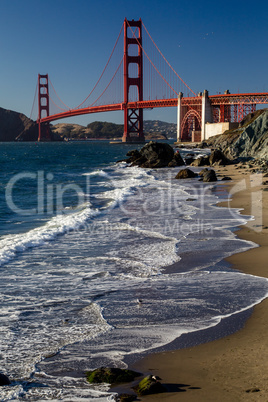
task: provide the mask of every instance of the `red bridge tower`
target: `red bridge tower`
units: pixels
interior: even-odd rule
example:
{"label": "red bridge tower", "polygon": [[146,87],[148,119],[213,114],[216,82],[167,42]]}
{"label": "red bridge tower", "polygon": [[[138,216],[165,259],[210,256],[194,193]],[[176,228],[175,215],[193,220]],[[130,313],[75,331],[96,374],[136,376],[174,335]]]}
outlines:
{"label": "red bridge tower", "polygon": [[[143,54],[142,45],[142,23],[141,19],[138,21],[129,21],[125,18],[124,23],[124,132],[122,140],[124,142],[133,142],[137,141],[142,142],[144,141],[143,125],[143,109],[139,108],[128,108],[129,96],[129,90],[131,86],[136,86],[138,93],[138,101],[143,101],[143,61],[142,52]],[[137,66],[137,76],[130,78],[129,67],[131,63],[136,64]],[[133,32],[130,38],[128,35],[128,27],[130,31],[132,31],[131,27],[137,28],[135,31],[135,37],[133,37]],[[139,34],[136,34],[137,30]]]}
{"label": "red bridge tower", "polygon": [[[39,141],[49,141],[51,140],[51,136],[50,131],[49,122],[43,123],[40,122],[40,118],[49,116],[49,101],[48,78],[48,74],[44,75],[39,74],[38,77],[38,121],[37,119],[39,129],[38,140]],[[41,113],[44,111],[46,113]]]}

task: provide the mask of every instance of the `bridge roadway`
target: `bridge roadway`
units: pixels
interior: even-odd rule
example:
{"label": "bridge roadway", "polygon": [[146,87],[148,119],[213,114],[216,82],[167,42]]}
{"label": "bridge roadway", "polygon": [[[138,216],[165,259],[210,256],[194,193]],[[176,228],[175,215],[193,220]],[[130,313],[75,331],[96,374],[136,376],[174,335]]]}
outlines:
{"label": "bridge roadway", "polygon": [[[74,116],[95,113],[124,110],[125,108],[130,109],[140,109],[138,108],[146,109],[146,108],[150,109],[158,107],[177,107],[178,103],[178,98],[172,98],[170,99],[146,100],[133,102],[112,104],[108,105],[94,106],[78,109],[72,109],[56,114],[47,116],[40,119],[40,123],[49,122]],[[213,106],[227,104],[268,104],[268,92],[264,93],[255,93],[233,94],[224,94],[210,95],[209,98]],[[202,96],[198,96],[194,97],[182,97],[182,105],[187,106],[194,105],[202,103]]]}

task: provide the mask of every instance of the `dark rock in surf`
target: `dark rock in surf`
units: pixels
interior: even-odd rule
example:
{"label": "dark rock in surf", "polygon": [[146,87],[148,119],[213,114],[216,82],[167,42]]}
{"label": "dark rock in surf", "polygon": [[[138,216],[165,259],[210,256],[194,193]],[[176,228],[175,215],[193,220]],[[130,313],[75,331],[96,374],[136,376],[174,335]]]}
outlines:
{"label": "dark rock in surf", "polygon": [[178,172],[175,178],[176,179],[185,179],[197,177],[197,174],[195,173],[191,170],[187,168],[185,169],[183,169]]}
{"label": "dark rock in surf", "polygon": [[5,375],[1,373],[0,374],[0,386],[4,386],[12,384],[11,383],[8,377]]}
{"label": "dark rock in surf", "polygon": [[207,168],[205,168],[201,170],[198,174],[200,177],[203,177],[204,174],[210,170]]}
{"label": "dark rock in surf", "polygon": [[193,156],[189,156],[187,157],[186,155],[185,160],[185,164],[187,165],[191,165],[192,161],[193,163],[195,159]]}
{"label": "dark rock in surf", "polygon": [[210,158],[206,156],[200,156],[191,163],[191,166],[195,166],[196,167],[201,166],[205,166],[210,164],[209,159]]}
{"label": "dark rock in surf", "polygon": [[143,147],[140,151],[141,156],[145,158],[146,162],[143,163],[139,165],[139,166],[147,168],[159,168],[168,166],[169,162],[173,159],[174,155],[174,151],[172,147],[168,144],[164,143],[160,143],[151,141]]}
{"label": "dark rock in surf", "polygon": [[178,151],[174,156],[174,150],[169,144],[156,142],[151,141],[143,147],[142,147],[140,151],[136,150],[133,150],[127,153],[128,159],[125,159],[124,161],[131,164],[131,166],[139,166],[145,168],[158,168],[167,167],[172,160],[172,166],[179,166],[184,163]]}
{"label": "dark rock in surf", "polygon": [[204,172],[203,177],[203,182],[213,182],[217,181],[217,177],[215,171],[211,169],[206,172]]}
{"label": "dark rock in surf", "polygon": [[184,161],[179,152],[178,151],[174,153],[173,159],[169,162],[168,166],[171,167],[181,166],[185,165]]}

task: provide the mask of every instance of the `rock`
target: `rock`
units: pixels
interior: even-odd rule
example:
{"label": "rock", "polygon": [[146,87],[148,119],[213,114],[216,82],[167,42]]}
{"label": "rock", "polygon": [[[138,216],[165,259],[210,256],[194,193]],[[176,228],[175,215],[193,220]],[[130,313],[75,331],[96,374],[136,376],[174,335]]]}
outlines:
{"label": "rock", "polygon": [[175,178],[176,179],[185,179],[197,177],[197,174],[195,173],[191,170],[187,168],[185,169],[183,169],[178,172]]}
{"label": "rock", "polygon": [[133,149],[135,150],[132,150],[128,152],[127,152],[126,156],[137,158],[138,158],[142,155],[140,153],[137,149]]}
{"label": "rock", "polygon": [[141,167],[150,168],[156,168],[165,167],[170,163],[174,156],[174,151],[172,147],[168,144],[164,143],[160,143],[151,141],[143,147],[140,151],[141,156],[145,158],[146,162],[140,165]]}
{"label": "rock", "polygon": [[232,178],[228,176],[224,176],[221,180],[224,181],[228,181],[232,180]]}
{"label": "rock", "polygon": [[207,168],[205,168],[203,169],[197,174],[201,177],[203,177],[204,173],[205,173],[210,170]]}
{"label": "rock", "polygon": [[223,154],[223,152],[217,149],[217,150],[212,151],[210,156],[209,157],[209,163],[211,166],[215,164],[216,163],[219,165],[225,165],[230,164],[230,160]]}
{"label": "rock", "polygon": [[146,159],[142,157],[139,151],[135,149],[130,151],[126,154],[130,158],[123,160],[128,163],[132,163],[133,165],[137,163],[138,165],[140,160],[142,164],[143,163],[147,160]]}
{"label": "rock", "polygon": [[194,158],[194,157],[185,157],[185,164],[187,165],[191,165],[192,161],[193,163],[195,159]]}
{"label": "rock", "polygon": [[108,368],[103,367],[87,372],[86,373],[87,381],[90,383],[107,383],[111,384],[118,383],[129,382],[133,381],[136,377],[140,376],[141,374],[137,372],[131,370],[115,368]]}
{"label": "rock", "polygon": [[4,386],[12,384],[11,383],[8,377],[5,375],[1,373],[0,374],[0,386]]}
{"label": "rock", "polygon": [[174,151],[172,147],[168,144],[164,143],[160,143],[151,141],[147,144],[139,151],[135,150],[128,152],[127,156],[131,157],[123,161],[130,163],[134,166],[139,166],[145,168],[159,168],[168,166],[171,161],[173,161],[172,166],[178,166],[179,162],[184,164],[182,159],[179,153],[174,156]]}
{"label": "rock", "polygon": [[178,151],[174,153],[174,156],[170,163],[169,161],[168,167],[169,166],[170,167],[181,166],[185,165],[184,161],[181,156],[179,152]]}
{"label": "rock", "polygon": [[206,140],[208,147],[221,150],[229,159],[242,158],[249,158],[262,159],[268,162],[268,109],[261,109],[263,110],[258,110],[254,113],[250,114],[240,123],[240,127],[235,130],[230,130],[220,135],[211,137],[207,140]]}
{"label": "rock", "polygon": [[260,392],[260,389],[257,387],[253,387],[253,388],[248,389],[244,392],[248,393],[251,393]]}
{"label": "rock", "polygon": [[119,402],[131,402],[136,400],[137,399],[136,395],[130,394],[123,393],[125,394],[120,394],[116,397],[116,401]]}
{"label": "rock", "polygon": [[135,387],[135,390],[139,396],[166,392],[166,389],[154,376],[150,375],[141,380],[137,387]]}
{"label": "rock", "polygon": [[195,167],[208,165],[210,164],[209,159],[209,157],[200,156],[191,163],[191,166],[195,166]]}
{"label": "rock", "polygon": [[203,178],[203,182],[213,182],[217,181],[217,177],[215,171],[211,169],[206,172],[204,172]]}
{"label": "rock", "polygon": [[246,127],[244,129],[237,140],[232,147],[232,151],[235,156],[239,156],[246,157],[250,156],[256,158],[262,158],[268,161],[268,110],[266,109],[250,124]]}

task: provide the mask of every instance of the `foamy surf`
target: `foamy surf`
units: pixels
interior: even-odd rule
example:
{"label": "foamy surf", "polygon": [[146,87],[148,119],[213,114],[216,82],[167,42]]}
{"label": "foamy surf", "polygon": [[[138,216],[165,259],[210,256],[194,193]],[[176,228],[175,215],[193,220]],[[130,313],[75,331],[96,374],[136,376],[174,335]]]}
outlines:
{"label": "foamy surf", "polygon": [[59,215],[54,217],[43,226],[35,228],[24,234],[12,235],[7,235],[0,240],[0,266],[15,258],[17,254],[22,252],[28,249],[43,246],[46,242],[54,240],[57,236],[65,234],[70,231],[79,229],[87,220],[99,214],[99,210],[93,210],[88,206],[79,212],[66,215]]}
{"label": "foamy surf", "polygon": [[[53,144],[53,148],[62,152],[64,156],[50,159],[50,169],[58,172],[58,184],[73,183],[81,187],[81,197],[88,183],[90,190],[86,197],[92,203],[81,206],[82,210],[72,209],[72,202],[67,203],[66,213],[56,219],[50,218],[42,227],[36,219],[37,227],[22,234],[9,235],[7,230],[22,231],[28,225],[18,219],[6,226],[0,245],[7,248],[1,259],[7,258],[6,265],[1,267],[0,299],[1,305],[0,324],[2,371],[13,380],[12,387],[0,389],[0,400],[22,399],[29,400],[114,400],[107,386],[93,387],[86,382],[84,371],[106,365],[124,367],[140,353],[147,353],[158,348],[165,351],[169,343],[190,333],[215,326],[224,319],[253,306],[267,296],[267,280],[238,273],[230,268],[222,259],[226,256],[256,245],[237,239],[233,232],[237,226],[249,219],[240,215],[239,211],[215,207],[218,200],[214,185],[205,185],[195,180],[182,182],[174,179],[178,168],[153,170],[128,167],[123,163],[113,166],[110,161],[121,159],[123,155],[108,156],[117,149],[105,144],[76,144]],[[47,160],[52,148],[44,144],[40,149]],[[14,165],[14,153],[18,149],[13,147],[9,164]],[[21,206],[27,201],[21,187]],[[80,157],[73,160],[73,146]],[[66,157],[72,164],[66,168]],[[106,163],[102,162],[106,154]]]}

